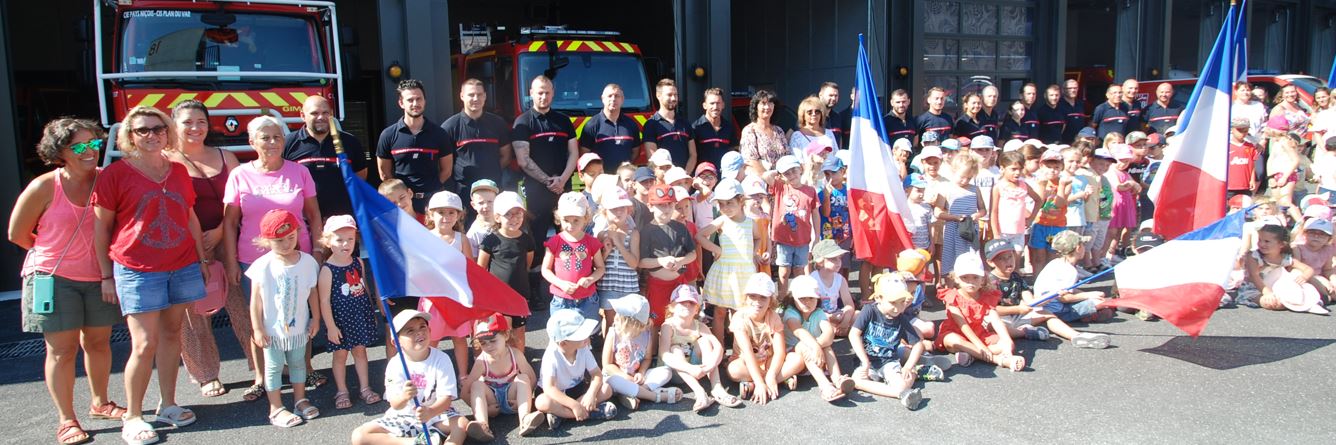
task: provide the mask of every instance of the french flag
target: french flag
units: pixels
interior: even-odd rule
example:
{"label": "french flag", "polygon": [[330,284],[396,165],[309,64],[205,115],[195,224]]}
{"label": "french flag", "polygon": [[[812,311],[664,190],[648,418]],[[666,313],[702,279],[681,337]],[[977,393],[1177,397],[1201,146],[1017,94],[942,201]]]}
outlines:
{"label": "french flag", "polygon": [[424,297],[431,309],[433,334],[456,329],[471,321],[484,318],[494,312],[515,316],[529,316],[528,304],[517,292],[476,264],[470,261],[456,248],[450,246],[405,212],[383,197],[367,183],[353,173],[344,153],[339,152],[339,163],[359,227],[364,249],[368,252],[376,286],[382,299],[400,297]]}
{"label": "french flag", "polygon": [[1101,307],[1121,306],[1145,310],[1162,318],[1195,338],[1200,334],[1217,308],[1225,291],[1224,285],[1228,279],[1242,245],[1242,228],[1245,211],[1237,211],[1203,228],[1190,232],[1139,255],[1133,256],[1118,264],[1114,269],[1119,298],[1105,300]]}
{"label": "french flag", "polygon": [[906,195],[900,180],[898,168],[891,155],[869,63],[864,46],[863,37],[860,33],[856,75],[858,101],[854,104],[849,137],[852,163],[849,170],[849,187],[854,246],[857,257],[880,267],[894,267],[896,257],[902,250],[913,247],[910,236],[914,223],[903,218],[909,214]]}
{"label": "french flag", "polygon": [[1244,34],[1234,32],[1233,26],[1244,24],[1236,16],[1236,8],[1232,5],[1191,97],[1179,121],[1180,132],[1170,139],[1160,171],[1151,184],[1148,195],[1155,204],[1154,219],[1154,231],[1167,239],[1171,239],[1216,221],[1224,216],[1228,161],[1231,96],[1232,85],[1242,67],[1236,53],[1244,44]]}

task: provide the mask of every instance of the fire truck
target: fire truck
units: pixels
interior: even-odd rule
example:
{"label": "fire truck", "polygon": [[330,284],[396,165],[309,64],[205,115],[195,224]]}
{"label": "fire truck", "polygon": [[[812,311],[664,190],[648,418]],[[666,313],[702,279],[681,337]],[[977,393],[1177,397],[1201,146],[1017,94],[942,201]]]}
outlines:
{"label": "fire truck", "polygon": [[[551,78],[554,84],[553,109],[570,116],[578,134],[589,117],[602,112],[601,93],[606,84],[615,83],[622,87],[625,98],[622,113],[631,117],[642,127],[653,113],[653,97],[640,48],[632,43],[616,41],[620,33],[612,31],[570,30],[561,25],[537,28],[521,28],[518,38],[490,44],[490,29],[461,30],[462,54],[457,57],[458,74],[457,81],[473,77],[482,81],[488,94],[486,109],[502,116],[514,117],[531,108],[532,103],[528,93],[530,80],[541,74]],[[481,37],[484,41],[469,46],[470,37]],[[637,154],[638,162],[644,163],[642,152]]]}
{"label": "fire truck", "polygon": [[[123,155],[116,148],[115,135],[127,111],[137,106],[149,106],[168,111],[180,102],[193,99],[203,102],[210,110],[210,144],[241,153],[246,158],[254,155],[247,142],[246,126],[250,120],[263,115],[272,116],[287,124],[286,132],[301,127],[300,111],[304,99],[320,95],[330,100],[335,117],[343,119],[343,99],[337,15],[332,1],[269,0],[94,0],[97,78],[101,123],[111,130],[103,166]],[[110,42],[103,42],[102,26],[111,26]]]}

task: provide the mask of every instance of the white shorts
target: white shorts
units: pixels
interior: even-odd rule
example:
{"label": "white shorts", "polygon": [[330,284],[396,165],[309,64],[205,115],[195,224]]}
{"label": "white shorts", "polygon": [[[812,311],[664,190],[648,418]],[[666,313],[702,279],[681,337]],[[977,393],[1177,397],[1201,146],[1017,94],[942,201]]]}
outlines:
{"label": "white shorts", "polygon": [[1104,245],[1108,234],[1109,225],[1110,221],[1106,220],[1100,220],[1087,225],[1087,235],[1091,237],[1091,241],[1087,246],[1087,250],[1091,252],[1095,252]]}

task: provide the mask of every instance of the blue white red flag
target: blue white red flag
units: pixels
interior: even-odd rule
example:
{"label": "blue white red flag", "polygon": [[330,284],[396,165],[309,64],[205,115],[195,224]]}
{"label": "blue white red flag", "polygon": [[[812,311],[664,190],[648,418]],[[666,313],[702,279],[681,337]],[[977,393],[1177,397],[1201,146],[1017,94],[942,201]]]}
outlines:
{"label": "blue white red flag", "polygon": [[857,98],[851,118],[849,142],[852,162],[849,171],[850,210],[853,228],[854,249],[856,256],[880,267],[895,267],[895,259],[900,251],[914,247],[910,240],[914,222],[906,220],[909,209],[897,165],[892,157],[865,48],[860,34],[856,74]]}

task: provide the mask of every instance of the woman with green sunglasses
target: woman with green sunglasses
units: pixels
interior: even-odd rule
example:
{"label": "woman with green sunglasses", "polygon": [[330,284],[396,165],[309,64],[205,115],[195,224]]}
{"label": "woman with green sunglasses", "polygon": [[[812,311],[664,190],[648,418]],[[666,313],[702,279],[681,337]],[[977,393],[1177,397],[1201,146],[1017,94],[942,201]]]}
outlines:
{"label": "woman with green sunglasses", "polygon": [[41,175],[31,181],[18,199],[10,218],[8,240],[29,251],[23,266],[22,331],[43,334],[46,346],[45,380],[60,421],[56,434],[57,441],[64,444],[85,442],[91,436],[81,428],[74,407],[74,395],[76,358],[81,346],[92,399],[89,416],[98,419],[119,419],[126,410],[108,399],[108,384],[112,359],[109,344],[112,326],[122,321],[119,305],[103,299],[100,284],[100,271],[93,249],[94,219],[88,204],[99,173],[98,162],[104,134],[95,122],[81,119],[61,118],[48,123],[36,148],[38,156],[48,165],[56,166],[55,170]]}

